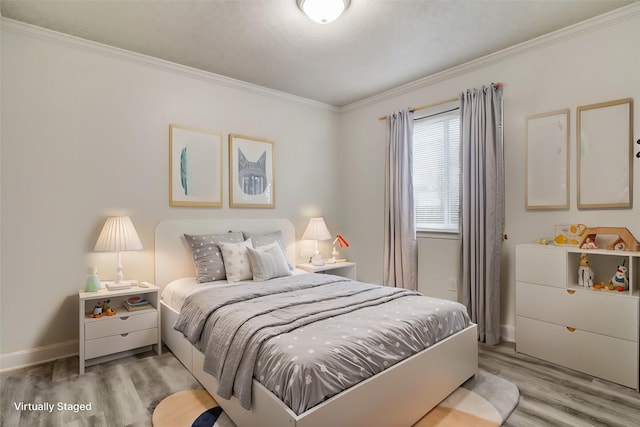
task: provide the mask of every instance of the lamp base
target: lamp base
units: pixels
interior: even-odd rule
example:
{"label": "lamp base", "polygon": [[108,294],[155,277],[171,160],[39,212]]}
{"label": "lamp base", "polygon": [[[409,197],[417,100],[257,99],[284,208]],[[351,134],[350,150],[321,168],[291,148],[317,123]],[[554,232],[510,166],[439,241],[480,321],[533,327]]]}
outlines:
{"label": "lamp base", "polygon": [[310,263],[314,266],[323,266],[325,265],[325,261],[322,258],[319,252],[316,252],[311,259],[311,261]]}
{"label": "lamp base", "polygon": [[106,282],[105,285],[107,289],[111,291],[128,289],[132,287],[132,283],[128,281],[124,281],[119,283],[113,282]]}

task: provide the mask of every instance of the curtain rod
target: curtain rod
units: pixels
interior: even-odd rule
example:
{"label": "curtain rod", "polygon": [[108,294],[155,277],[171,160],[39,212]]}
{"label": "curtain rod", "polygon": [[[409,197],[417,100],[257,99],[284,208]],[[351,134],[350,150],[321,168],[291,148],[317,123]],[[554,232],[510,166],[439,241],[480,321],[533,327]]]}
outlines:
{"label": "curtain rod", "polygon": [[[409,110],[413,112],[423,110],[432,107],[444,104],[455,101],[459,99],[459,97],[456,97],[458,96],[446,99],[432,103],[419,106],[415,107],[410,107]],[[377,119],[381,121],[387,119],[387,116],[381,116]],[[505,83],[496,83],[497,88],[498,87],[504,87]]]}

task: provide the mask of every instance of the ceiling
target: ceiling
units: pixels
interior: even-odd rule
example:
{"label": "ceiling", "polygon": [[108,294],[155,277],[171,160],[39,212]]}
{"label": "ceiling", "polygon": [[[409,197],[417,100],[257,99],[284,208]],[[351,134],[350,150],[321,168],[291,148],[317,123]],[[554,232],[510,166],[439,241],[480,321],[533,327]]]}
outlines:
{"label": "ceiling", "polygon": [[340,107],[407,83],[638,1],[638,0],[354,0],[341,18],[329,25],[319,25],[308,19],[296,6],[296,0],[78,0],[1,0],[0,11],[5,17],[240,80]]}

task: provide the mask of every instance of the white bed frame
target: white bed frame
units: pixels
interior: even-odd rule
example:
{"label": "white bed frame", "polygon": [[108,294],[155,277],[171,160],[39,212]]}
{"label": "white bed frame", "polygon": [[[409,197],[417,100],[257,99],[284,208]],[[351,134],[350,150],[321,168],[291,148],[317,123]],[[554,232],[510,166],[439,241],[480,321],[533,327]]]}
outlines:
{"label": "white bed frame", "polygon": [[[464,382],[477,373],[477,332],[474,324],[450,337],[364,381],[301,414],[297,415],[266,388],[254,380],[253,385],[252,409],[248,411],[241,407],[236,397],[226,400],[216,395],[217,383],[214,377],[202,370],[204,355],[189,343],[173,326],[178,313],[161,302],[162,340],[180,361],[198,380],[216,400],[238,427],[259,427],[268,426],[291,427],[360,426],[373,425],[406,427],[411,426]],[[292,223],[285,219],[175,219],[161,222],[156,228],[155,239],[155,282],[161,289],[174,279],[196,276],[192,258],[183,234],[223,233],[229,231],[243,231],[265,233],[281,230],[289,259],[295,266],[295,230]]]}

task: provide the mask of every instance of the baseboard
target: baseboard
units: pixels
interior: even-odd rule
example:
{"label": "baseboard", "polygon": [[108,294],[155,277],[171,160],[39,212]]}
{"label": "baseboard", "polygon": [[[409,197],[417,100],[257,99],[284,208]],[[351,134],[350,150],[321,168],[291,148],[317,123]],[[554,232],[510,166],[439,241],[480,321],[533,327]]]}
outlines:
{"label": "baseboard", "polygon": [[501,337],[502,341],[511,342],[515,342],[515,327],[511,325],[508,325],[504,324],[502,325],[501,326]]}
{"label": "baseboard", "polygon": [[76,355],[78,354],[78,339],[71,340],[26,350],[22,350],[10,353],[0,355],[0,372],[16,369],[39,364],[54,360]]}

